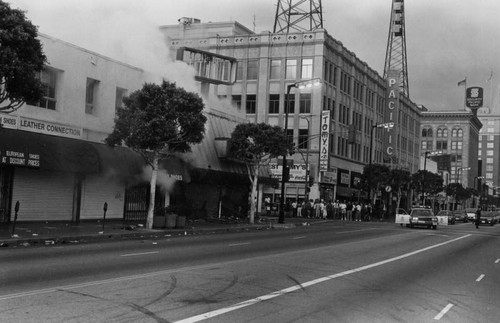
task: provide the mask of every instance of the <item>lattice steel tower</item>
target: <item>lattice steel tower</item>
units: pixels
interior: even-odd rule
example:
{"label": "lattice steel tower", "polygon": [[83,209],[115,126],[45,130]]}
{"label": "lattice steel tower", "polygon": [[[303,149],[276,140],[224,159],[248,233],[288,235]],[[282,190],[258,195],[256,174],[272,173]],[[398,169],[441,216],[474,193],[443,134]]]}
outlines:
{"label": "lattice steel tower", "polygon": [[321,0],[278,0],[273,33],[289,33],[290,31],[305,32],[323,28],[323,20]]}
{"label": "lattice steel tower", "polygon": [[394,74],[399,75],[399,86],[400,92],[404,93],[409,98],[408,72],[407,67],[406,45],[405,26],[404,0],[392,0],[391,14],[389,31],[384,70],[384,77],[386,80],[389,74],[394,75]]}

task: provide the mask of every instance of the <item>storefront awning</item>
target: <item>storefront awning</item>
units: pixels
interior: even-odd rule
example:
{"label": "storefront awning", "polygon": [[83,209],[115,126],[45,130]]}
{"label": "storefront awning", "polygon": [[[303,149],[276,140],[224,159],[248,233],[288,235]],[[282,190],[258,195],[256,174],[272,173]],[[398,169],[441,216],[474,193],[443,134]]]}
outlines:
{"label": "storefront awning", "polygon": [[[72,139],[23,131],[0,128],[0,162],[10,165],[37,168],[42,170],[89,174],[112,174],[126,177],[140,175],[148,165],[140,154],[126,147],[110,147],[104,144],[96,143],[83,140]],[[178,180],[189,180],[189,166],[176,157],[161,160],[158,168],[166,170],[168,176]]]}

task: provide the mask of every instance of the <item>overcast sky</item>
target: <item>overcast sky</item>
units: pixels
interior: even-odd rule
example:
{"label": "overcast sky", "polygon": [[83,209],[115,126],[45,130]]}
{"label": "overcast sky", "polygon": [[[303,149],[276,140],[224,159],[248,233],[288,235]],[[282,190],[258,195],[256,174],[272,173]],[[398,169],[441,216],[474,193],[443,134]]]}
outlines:
{"label": "overcast sky", "polygon": [[[407,53],[410,97],[415,103],[425,105],[430,111],[463,109],[465,87],[458,87],[457,83],[467,77],[467,86],[484,86],[484,106],[500,105],[500,0],[405,0]],[[255,32],[272,31],[275,17],[277,0],[102,0],[7,0],[13,7],[27,11],[27,17],[39,27],[39,31],[83,47],[141,67],[146,53],[151,52],[153,39],[158,40],[156,26],[176,24],[180,17],[194,17],[206,21],[238,21]],[[324,26],[328,33],[382,75],[387,44],[391,5],[392,0],[325,0],[323,4]]]}

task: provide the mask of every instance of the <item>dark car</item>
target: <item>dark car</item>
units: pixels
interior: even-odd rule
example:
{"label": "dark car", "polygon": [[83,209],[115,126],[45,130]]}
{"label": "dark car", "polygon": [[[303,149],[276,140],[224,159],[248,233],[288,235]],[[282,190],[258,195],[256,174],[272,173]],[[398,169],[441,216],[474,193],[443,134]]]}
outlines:
{"label": "dark car", "polygon": [[493,211],[481,211],[480,222],[480,224],[486,224],[492,226],[496,223],[496,219],[495,214]]}
{"label": "dark car", "polygon": [[461,210],[457,210],[453,211],[454,217],[455,217],[455,221],[460,221],[464,223],[466,223],[470,220],[468,218],[467,211],[463,209]]}
{"label": "dark car", "polygon": [[412,228],[417,226],[421,226],[434,229],[434,230],[437,229],[438,220],[435,216],[431,208],[414,208],[411,210],[410,217],[410,227]]}
{"label": "dark car", "polygon": [[455,224],[456,220],[454,215],[452,211],[448,210],[440,210],[436,216],[439,218],[439,217],[443,217],[447,218],[447,223],[450,224]]}

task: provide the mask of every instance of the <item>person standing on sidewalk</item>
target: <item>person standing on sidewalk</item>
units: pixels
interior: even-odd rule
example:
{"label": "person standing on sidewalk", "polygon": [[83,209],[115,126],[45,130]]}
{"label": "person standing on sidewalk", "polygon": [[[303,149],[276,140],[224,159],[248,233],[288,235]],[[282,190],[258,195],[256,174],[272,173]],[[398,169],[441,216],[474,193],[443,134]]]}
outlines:
{"label": "person standing on sidewalk", "polygon": [[353,205],[350,200],[349,202],[348,200],[346,207],[346,211],[347,221],[352,221],[352,215]]}
{"label": "person standing on sidewalk", "polygon": [[479,206],[476,212],[475,225],[477,230],[479,227],[481,215],[481,207]]}

